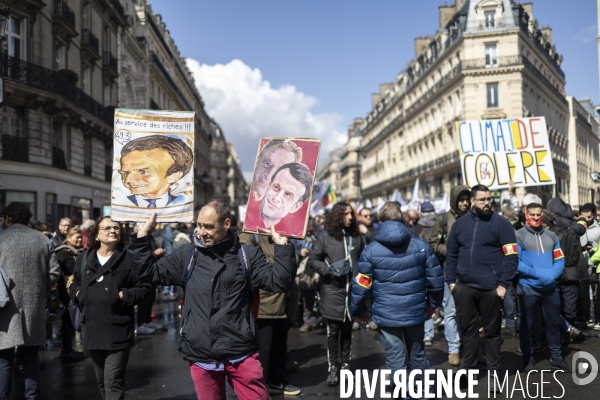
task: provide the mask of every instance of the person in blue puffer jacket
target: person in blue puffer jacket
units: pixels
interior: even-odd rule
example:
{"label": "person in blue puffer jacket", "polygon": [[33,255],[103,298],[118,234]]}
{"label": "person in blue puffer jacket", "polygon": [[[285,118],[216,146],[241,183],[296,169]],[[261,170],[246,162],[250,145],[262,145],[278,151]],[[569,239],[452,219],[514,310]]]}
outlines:
{"label": "person in blue puffer jacket", "polygon": [[411,235],[402,222],[402,215],[400,204],[396,202],[389,202],[384,204],[379,213],[380,225],[374,241],[363,251],[359,263],[357,276],[353,279],[350,311],[353,316],[361,317],[366,311],[365,301],[370,292],[373,298],[372,319],[380,327],[380,337],[386,356],[387,364],[393,374],[398,370],[406,370],[407,366],[411,370],[424,370],[430,367],[424,351],[424,322],[433,316],[435,308],[442,304],[444,291],[443,271],[430,246],[424,241]]}
{"label": "person in blue puffer jacket", "polygon": [[541,205],[537,203],[531,203],[526,206],[525,216],[527,225],[516,232],[519,260],[518,268],[519,276],[519,283],[517,287],[517,293],[521,307],[521,319],[520,340],[523,357],[524,371],[529,372],[536,369],[533,355],[532,340],[535,320],[534,316],[537,308],[541,307],[546,323],[546,335],[551,354],[550,363],[551,367],[571,372],[571,368],[566,364],[561,355],[560,310],[560,295],[555,281],[562,275],[565,263],[565,259],[558,236],[554,232],[543,229],[543,210]]}

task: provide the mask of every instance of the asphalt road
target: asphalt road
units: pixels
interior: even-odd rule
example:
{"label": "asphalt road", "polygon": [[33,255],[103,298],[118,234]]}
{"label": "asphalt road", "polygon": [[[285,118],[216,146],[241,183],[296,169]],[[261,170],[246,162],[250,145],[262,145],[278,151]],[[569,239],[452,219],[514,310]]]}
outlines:
{"label": "asphalt road", "polygon": [[[187,363],[183,361],[177,350],[177,325],[176,302],[165,302],[160,295],[155,306],[156,321],[166,326],[166,331],[138,338],[131,354],[127,372],[126,399],[145,400],[171,400],[196,399]],[[298,371],[289,375],[288,381],[302,388],[300,399],[340,399],[340,387],[327,387],[326,333],[324,329],[302,334],[294,327],[289,333],[290,358],[299,364]],[[66,364],[60,360],[60,350],[41,352],[42,364],[42,399],[79,399],[92,400],[101,399],[96,383],[90,359]],[[519,399],[541,397],[540,389],[541,373],[531,374],[527,385],[527,376],[520,374],[524,392],[521,388],[516,372],[521,366],[521,356],[515,350],[519,338],[509,338],[504,341],[501,356],[501,368],[509,373],[508,384],[512,393],[495,397]],[[385,368],[385,358],[377,333],[363,329],[353,333],[353,340],[351,369],[371,370]],[[557,373],[560,386],[551,373],[544,373],[544,397],[571,399],[596,399],[600,390],[600,376],[586,386],[576,386],[570,373]],[[455,371],[459,368],[449,366],[443,332],[436,330],[434,345],[427,348],[427,355],[432,368]],[[571,345],[563,349],[563,355],[570,365],[574,353],[584,350],[600,360],[600,340],[597,331],[587,330],[590,337],[583,343]],[[541,369],[550,370],[547,350],[545,354],[536,354],[537,366]],[[487,398],[487,377],[483,375],[478,384],[479,398]],[[236,399],[235,395],[230,390],[228,399]],[[18,399],[14,389],[10,399]],[[379,398],[380,391],[378,386],[374,398]],[[361,399],[367,398],[363,387]],[[272,399],[284,399],[280,394]]]}

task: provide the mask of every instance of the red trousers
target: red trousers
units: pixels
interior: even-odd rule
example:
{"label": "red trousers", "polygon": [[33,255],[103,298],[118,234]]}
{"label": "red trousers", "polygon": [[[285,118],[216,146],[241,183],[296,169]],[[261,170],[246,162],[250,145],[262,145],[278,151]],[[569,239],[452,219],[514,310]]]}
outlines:
{"label": "red trousers", "polygon": [[229,376],[229,383],[236,394],[239,400],[269,400],[270,398],[263,376],[263,371],[260,363],[258,359],[258,353],[254,353],[243,361],[234,365],[225,361],[224,371],[207,371],[190,362],[190,370],[197,394],[198,400],[226,400],[225,378]]}

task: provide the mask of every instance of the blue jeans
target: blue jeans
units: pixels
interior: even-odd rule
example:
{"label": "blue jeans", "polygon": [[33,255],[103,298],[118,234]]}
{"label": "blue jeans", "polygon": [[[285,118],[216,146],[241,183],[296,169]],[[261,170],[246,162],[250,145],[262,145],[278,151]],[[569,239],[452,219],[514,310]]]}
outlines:
{"label": "blue jeans", "polygon": [[[448,284],[444,283],[444,296],[442,305],[444,312],[444,332],[446,340],[448,344],[448,353],[459,353],[460,341],[460,336],[458,330],[458,325],[456,319],[456,310],[453,297],[452,296]],[[433,319],[427,319],[424,324],[424,337],[434,338],[434,326]]]}
{"label": "blue jeans", "polygon": [[447,283],[444,283],[444,296],[442,305],[444,310],[444,331],[446,340],[448,344],[448,353],[459,353],[460,341],[460,336],[456,316],[456,309],[453,297]]}
{"label": "blue jeans", "polygon": [[[393,381],[394,373],[399,370],[406,370],[408,375],[411,370],[423,370],[428,369],[430,365],[426,357],[423,340],[424,336],[424,323],[414,326],[399,328],[380,327],[380,340],[385,351],[387,367],[391,370],[391,377],[392,387],[394,386]],[[415,378],[422,381],[422,374]]]}
{"label": "blue jeans", "polygon": [[[40,369],[38,353],[40,346],[19,346],[17,349],[19,361],[23,365],[25,387],[24,398],[28,400],[34,399],[38,399],[40,395],[40,389],[39,385],[40,377]],[[15,348],[0,350],[0,400],[9,400],[11,390],[13,365],[15,357]]]}
{"label": "blue jeans", "polygon": [[174,293],[175,286],[171,285],[165,285],[163,288],[164,292],[164,295],[173,295]]}
{"label": "blue jeans", "polygon": [[515,327],[515,311],[514,290],[512,284],[506,288],[506,293],[503,302],[503,316],[506,322],[506,327]]}
{"label": "blue jeans", "polygon": [[433,339],[434,335],[434,319],[432,318],[428,318],[424,323],[424,337],[429,337],[427,338]]}

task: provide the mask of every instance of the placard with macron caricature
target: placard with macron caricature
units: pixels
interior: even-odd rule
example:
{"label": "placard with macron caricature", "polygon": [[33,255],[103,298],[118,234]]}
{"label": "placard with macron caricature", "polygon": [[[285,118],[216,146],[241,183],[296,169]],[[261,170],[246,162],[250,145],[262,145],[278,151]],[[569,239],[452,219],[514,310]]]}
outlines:
{"label": "placard with macron caricature", "polygon": [[157,222],[192,222],[194,202],[194,112],[121,109],[116,109],[115,113],[112,175],[111,188],[111,218],[116,221],[145,221],[153,212],[157,212]]}

